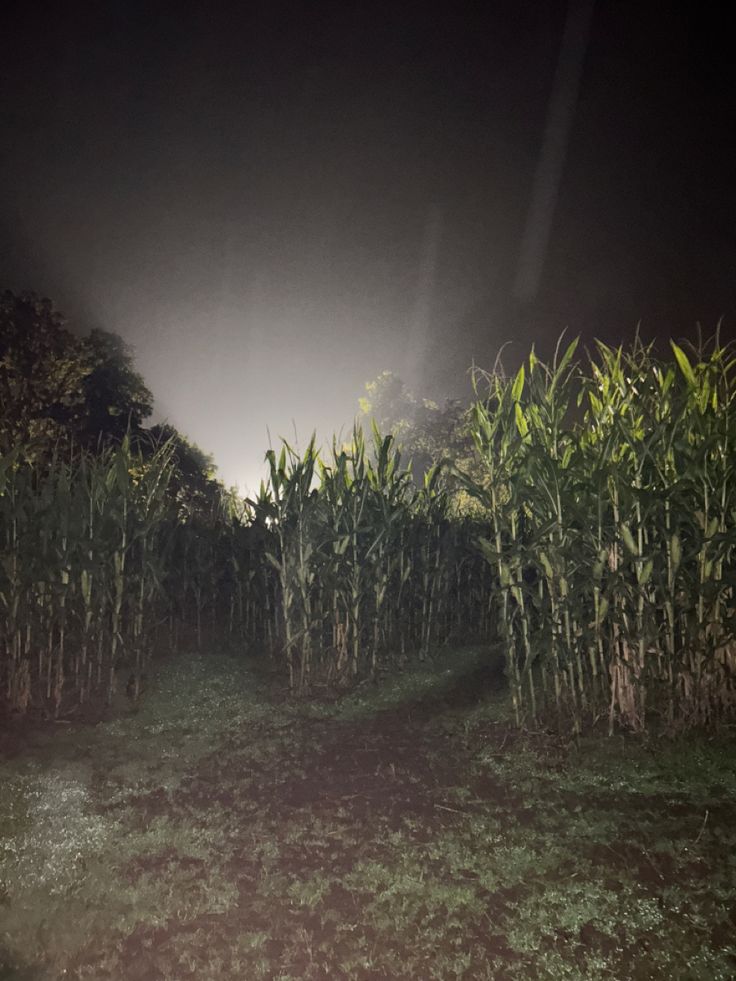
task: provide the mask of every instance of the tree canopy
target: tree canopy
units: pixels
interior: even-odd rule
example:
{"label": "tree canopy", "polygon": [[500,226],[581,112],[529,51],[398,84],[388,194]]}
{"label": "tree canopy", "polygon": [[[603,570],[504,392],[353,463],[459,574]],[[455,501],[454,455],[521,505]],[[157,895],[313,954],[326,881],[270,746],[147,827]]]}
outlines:
{"label": "tree canopy", "polygon": [[412,471],[417,482],[421,483],[426,472],[435,464],[448,459],[457,461],[471,453],[471,443],[467,422],[467,410],[459,399],[446,399],[442,404],[430,399],[419,397],[407,389],[403,381],[391,371],[385,371],[365,386],[366,394],[359,402],[362,415],[374,421],[381,432],[392,434],[405,457],[411,461]]}
{"label": "tree canopy", "polygon": [[152,411],[153,397],[134,366],[131,353],[121,338],[113,333],[98,329],[83,337],[75,335],[49,300],[28,292],[17,294],[6,290],[0,298],[0,437],[7,443],[24,442],[33,444],[41,454],[61,444],[92,446],[99,442],[119,439],[128,431],[136,432]]}

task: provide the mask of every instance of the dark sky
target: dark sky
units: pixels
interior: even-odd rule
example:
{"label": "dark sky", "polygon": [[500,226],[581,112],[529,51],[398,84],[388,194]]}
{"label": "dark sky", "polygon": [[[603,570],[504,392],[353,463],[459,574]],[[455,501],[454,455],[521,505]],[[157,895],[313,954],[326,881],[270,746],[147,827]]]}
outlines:
{"label": "dark sky", "polygon": [[[214,455],[226,480],[254,483],[268,436],[292,435],[294,419],[302,443],[316,426],[323,437],[351,420],[365,381],[389,367],[434,398],[463,390],[470,361],[490,365],[503,342],[513,340],[510,359],[522,357],[533,340],[546,352],[560,331],[624,341],[641,321],[644,336],[691,334],[698,319],[710,330],[721,315],[732,337],[736,315],[736,172],[732,37],[713,5],[689,5],[689,14],[648,2],[545,3],[538,0],[463,4],[265,3],[18,5],[2,14],[0,206],[1,286],[49,294],[79,329],[100,325],[128,339],[163,415]],[[520,272],[529,236],[538,243],[535,273],[522,290]],[[540,166],[549,233],[532,205]]]}

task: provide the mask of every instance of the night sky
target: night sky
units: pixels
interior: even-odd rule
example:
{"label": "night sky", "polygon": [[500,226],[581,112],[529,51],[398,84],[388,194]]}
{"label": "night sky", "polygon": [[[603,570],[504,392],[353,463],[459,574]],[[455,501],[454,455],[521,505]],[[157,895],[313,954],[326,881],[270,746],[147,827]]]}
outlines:
{"label": "night sky", "polygon": [[270,433],[306,439],[315,426],[323,437],[352,420],[364,382],[390,367],[423,393],[438,398],[465,390],[470,361],[490,366],[502,344],[511,339],[510,360],[524,356],[532,340],[546,353],[561,330],[616,341],[632,337],[638,321],[645,337],[693,335],[696,320],[710,331],[723,316],[727,337],[736,334],[736,140],[732,37],[712,4],[692,5],[688,15],[648,2],[492,2],[467,4],[268,3],[19,5],[2,14],[0,205],[1,286],[49,294],[80,331],[97,325],[120,333],[134,348],[138,366],[157,397],[157,411],[213,455],[226,481],[254,485]]}

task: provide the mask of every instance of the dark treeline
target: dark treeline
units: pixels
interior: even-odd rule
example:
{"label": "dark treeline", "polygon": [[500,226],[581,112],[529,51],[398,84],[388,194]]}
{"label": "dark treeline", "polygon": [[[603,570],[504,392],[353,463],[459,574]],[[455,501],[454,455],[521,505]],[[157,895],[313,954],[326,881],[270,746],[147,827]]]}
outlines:
{"label": "dark treeline", "polygon": [[518,724],[543,716],[575,731],[600,720],[638,730],[663,721],[669,729],[717,724],[733,718],[736,701],[733,588],[736,535],[733,357],[716,342],[688,350],[674,344],[669,362],[638,342],[623,350],[599,346],[581,367],[574,343],[547,365],[532,355],[514,377],[475,372],[475,398],[469,407],[413,399],[390,374],[369,385],[364,426],[356,425],[350,441],[319,452],[313,440],[302,453],[286,444],[267,454],[269,477],[253,500],[243,500],[217,483],[210,460],[170,427],[144,428],[152,400],[115,335],[78,339],[69,334],[47,303],[5,293],[0,324],[0,609],[0,697],[7,711],[65,714],[90,701],[109,701],[120,683],[135,697],[150,658],[157,650],[220,646],[271,658],[294,693],[306,694],[324,682],[342,687],[400,665],[411,653],[426,655],[448,641],[473,640],[501,645]]}

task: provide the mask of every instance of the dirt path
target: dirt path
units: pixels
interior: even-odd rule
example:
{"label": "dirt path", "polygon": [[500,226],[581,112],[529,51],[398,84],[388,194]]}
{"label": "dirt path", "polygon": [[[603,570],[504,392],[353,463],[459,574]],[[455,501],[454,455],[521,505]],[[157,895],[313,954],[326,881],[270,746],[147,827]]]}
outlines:
{"label": "dirt path", "polygon": [[[736,921],[735,877],[722,851],[736,829],[736,798],[731,785],[679,784],[665,762],[597,749],[576,758],[549,740],[522,738],[499,716],[499,673],[472,658],[448,679],[438,668],[419,692],[388,709],[369,705],[320,719],[264,699],[264,691],[252,690],[239,717],[232,713],[244,700],[227,679],[196,706],[163,691],[175,704],[171,726],[139,717],[107,733],[104,744],[70,734],[54,752],[65,776],[56,795],[82,787],[77,805],[90,830],[70,829],[81,856],[56,881],[61,887],[55,905],[8,882],[5,931],[0,906],[0,936],[17,962],[40,965],[37,976],[156,981],[167,979],[458,978],[645,978],[662,976],[725,979],[736,973],[730,945]],[[699,772],[725,781],[728,761],[713,754]],[[65,833],[51,820],[45,834]]]}

